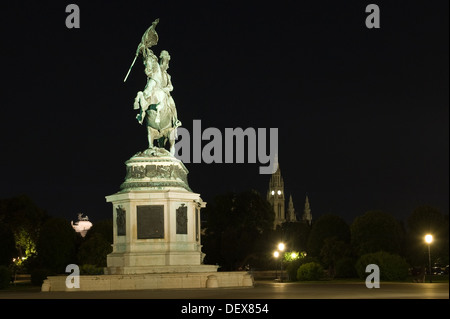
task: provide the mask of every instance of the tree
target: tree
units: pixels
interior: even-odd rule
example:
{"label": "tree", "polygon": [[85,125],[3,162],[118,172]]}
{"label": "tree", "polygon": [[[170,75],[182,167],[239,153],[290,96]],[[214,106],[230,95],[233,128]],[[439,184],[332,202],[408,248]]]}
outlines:
{"label": "tree", "polygon": [[333,238],[337,241],[341,241],[346,244],[350,243],[350,231],[349,227],[345,221],[341,217],[331,214],[327,214],[322,216],[313,224],[310,235],[308,239],[308,248],[307,252],[309,256],[319,257],[323,246],[327,238]]}
{"label": "tree", "polygon": [[335,268],[338,261],[343,258],[351,256],[351,249],[350,245],[342,240],[338,240],[334,235],[333,237],[328,237],[324,239],[323,245],[320,254],[321,259],[324,264],[328,269],[329,276],[333,278],[335,274]]}
{"label": "tree", "polygon": [[282,240],[286,245],[289,249],[299,251],[305,251],[307,248],[307,244],[308,238],[311,228],[307,223],[301,222],[286,222],[281,224],[281,227],[277,227],[275,232],[277,237],[282,239]]}
{"label": "tree", "polygon": [[428,233],[432,233],[436,236],[443,232],[444,221],[444,217],[442,213],[436,207],[428,206],[420,206],[416,208],[407,219],[408,231],[411,233],[417,234],[417,236],[421,237]]}
{"label": "tree", "polygon": [[106,267],[107,255],[112,252],[112,248],[110,243],[102,236],[98,233],[95,233],[88,239],[82,243],[79,249],[78,254],[78,260],[80,264],[85,264],[94,265],[100,267]]}
{"label": "tree", "polygon": [[401,254],[403,251],[404,236],[404,231],[401,225],[392,215],[379,211],[368,211],[364,215],[356,217],[350,228],[351,230],[351,242],[354,249],[358,256],[369,253],[373,253],[379,251],[384,251],[396,254]]}
{"label": "tree", "polygon": [[64,273],[67,265],[75,262],[75,248],[76,234],[68,221],[61,218],[52,217],[47,220],[42,227],[39,239],[36,246],[38,260],[42,267],[50,270],[56,273]]}
{"label": "tree", "polygon": [[36,205],[26,194],[0,200],[0,220],[9,225],[14,235],[18,257],[28,257],[35,252],[35,246],[38,239],[41,227],[48,217],[47,213]]}
{"label": "tree", "polygon": [[16,257],[16,253],[14,235],[9,225],[0,221],[0,266],[7,266],[11,264],[13,257]]}
{"label": "tree", "polygon": [[247,264],[258,259],[262,254],[266,253],[267,248],[265,245],[267,234],[271,232],[273,224],[273,215],[271,205],[257,192],[252,190],[239,193],[230,192],[225,194],[216,196],[213,201],[205,209],[207,229],[203,240],[204,250],[206,254],[205,263],[220,264],[223,269],[235,270],[243,267]]}
{"label": "tree", "polygon": [[409,265],[404,258],[396,254],[393,254],[382,251],[371,253],[362,255],[357,261],[355,266],[358,276],[362,279],[367,277],[366,269],[367,265],[371,264],[375,264],[379,267],[380,271],[380,279],[389,281],[404,280],[407,278],[408,274]]}
{"label": "tree", "polygon": [[14,238],[15,236],[15,244],[17,248],[19,257],[23,257],[27,258],[35,254],[36,254],[36,242],[34,237],[33,234],[29,233],[25,228],[21,227],[16,231]]}
{"label": "tree", "polygon": [[86,236],[87,240],[91,235],[95,234],[98,234],[102,236],[105,240],[111,244],[113,244],[113,220],[111,219],[106,219],[95,222],[88,232]]}
{"label": "tree", "polygon": [[107,255],[112,252],[113,232],[113,224],[111,219],[96,222],[88,232],[86,236],[82,241],[78,250],[78,262],[81,264],[87,264],[94,265],[98,267],[106,267]]}

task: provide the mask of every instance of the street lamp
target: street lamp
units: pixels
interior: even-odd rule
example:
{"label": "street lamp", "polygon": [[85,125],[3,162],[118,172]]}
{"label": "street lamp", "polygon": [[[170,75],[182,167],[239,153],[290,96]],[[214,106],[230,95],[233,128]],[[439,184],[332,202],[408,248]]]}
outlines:
{"label": "street lamp", "polygon": [[432,277],[431,260],[431,244],[433,240],[433,236],[431,234],[427,234],[425,237],[425,241],[428,245],[429,264],[430,284],[432,281]]}
{"label": "street lamp", "polygon": [[[276,258],[274,259],[278,259],[279,255],[280,255],[279,252],[280,251],[274,251],[273,256]],[[275,267],[276,269],[276,279],[278,276],[277,271],[278,273],[277,269],[279,268]]]}
{"label": "street lamp", "polygon": [[[278,245],[278,251],[283,252],[285,249],[285,244],[281,242]],[[282,264],[283,258],[280,258],[280,282],[282,282]]]}

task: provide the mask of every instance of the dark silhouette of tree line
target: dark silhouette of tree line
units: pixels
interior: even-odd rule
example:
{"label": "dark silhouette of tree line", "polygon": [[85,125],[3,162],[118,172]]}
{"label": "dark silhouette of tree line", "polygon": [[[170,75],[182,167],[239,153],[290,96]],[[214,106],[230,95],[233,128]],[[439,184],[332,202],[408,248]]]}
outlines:
{"label": "dark silhouette of tree line", "polygon": [[254,268],[259,269],[275,269],[277,261],[272,256],[278,242],[284,242],[288,251],[304,252],[306,256],[294,262],[290,261],[285,263],[286,268],[291,267],[294,273],[301,264],[312,262],[318,263],[326,270],[329,277],[361,277],[361,266],[357,261],[362,257],[375,259],[384,264],[423,268],[428,265],[428,247],[423,238],[428,233],[433,234],[432,255],[433,264],[448,265],[449,237],[449,229],[448,214],[442,214],[437,208],[430,206],[420,206],[413,210],[405,221],[399,221],[389,213],[375,210],[366,212],[356,218],[350,225],[340,216],[332,214],[324,214],[310,225],[302,222],[287,222],[273,230],[273,210],[264,198],[255,191],[238,193],[228,193],[216,196],[204,211],[205,225],[205,234],[202,241],[207,263],[219,264],[223,270],[233,270]]}
{"label": "dark silhouette of tree line", "polygon": [[[274,216],[271,205],[257,191],[251,190],[238,193],[233,192],[217,195],[202,212],[203,228],[202,241],[206,264],[220,264],[220,270],[275,269],[278,265],[272,254],[279,242],[284,242],[288,251],[303,252],[302,258],[285,262],[285,268],[294,274],[302,264],[315,262],[328,272],[329,277],[353,277],[358,275],[357,263],[364,255],[367,261],[368,254],[376,254],[381,261],[390,264],[397,263],[397,257],[404,261],[411,267],[426,267],[428,263],[428,247],[424,240],[425,233],[433,233],[432,256],[433,263],[448,265],[449,237],[448,214],[442,214],[437,208],[430,206],[418,206],[404,222],[395,219],[391,214],[380,211],[369,211],[357,217],[350,225],[340,216],[332,214],[323,215],[310,225],[302,222],[287,222],[273,229]],[[17,272],[35,273],[37,285],[49,274],[64,274],[67,264],[78,264],[86,274],[101,273],[102,268],[106,266],[106,255],[112,251],[112,219],[95,222],[84,238],[75,232],[67,219],[50,216],[27,196],[22,195],[0,200],[0,266],[8,267],[12,273]]]}
{"label": "dark silhouette of tree line", "polygon": [[0,200],[0,266],[8,267],[12,277],[16,273],[27,273],[32,275],[32,281],[40,285],[47,275],[64,274],[67,264],[76,264],[81,266],[82,274],[84,270],[83,265],[86,265],[85,269],[90,271],[101,272],[102,267],[106,267],[106,256],[112,249],[112,220],[105,220],[96,222],[83,239],[80,234],[75,232],[69,221],[63,218],[50,216],[46,211],[40,208],[26,195],[21,195]]}

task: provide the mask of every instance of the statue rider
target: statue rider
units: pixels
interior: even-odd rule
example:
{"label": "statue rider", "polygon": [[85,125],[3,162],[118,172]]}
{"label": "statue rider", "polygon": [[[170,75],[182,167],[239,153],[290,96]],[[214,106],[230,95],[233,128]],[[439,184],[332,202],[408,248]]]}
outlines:
{"label": "statue rider", "polygon": [[167,96],[167,105],[172,112],[172,123],[174,128],[181,126],[181,122],[178,120],[176,106],[175,108],[175,103],[170,93],[173,89],[171,81],[171,77],[167,71],[169,67],[170,56],[167,50],[162,50],[160,54],[160,58],[159,63],[162,74],[162,81],[161,85],[162,89]]}
{"label": "statue rider", "polygon": [[[169,108],[172,114],[172,125],[175,129],[182,124],[178,119],[175,103],[170,93],[173,89],[170,76],[167,71],[169,67],[170,55],[166,50],[161,51],[159,62],[156,56],[151,49],[145,49],[144,59],[145,73],[147,76],[147,83],[143,92],[143,96],[148,103],[147,107],[140,105],[135,101],[134,109],[140,109],[140,113],[137,115],[137,119],[141,125],[144,121],[146,109],[154,107],[153,108],[157,113],[155,122],[159,122],[159,110],[165,105]],[[159,73],[160,76],[154,76]]]}

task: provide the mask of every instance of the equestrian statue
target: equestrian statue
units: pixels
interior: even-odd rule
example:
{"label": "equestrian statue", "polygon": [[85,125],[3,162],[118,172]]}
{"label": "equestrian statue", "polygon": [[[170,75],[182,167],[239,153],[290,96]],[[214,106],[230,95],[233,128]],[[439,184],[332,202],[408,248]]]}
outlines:
{"label": "equestrian statue", "polygon": [[156,140],[159,148],[165,148],[168,143],[170,155],[174,156],[175,152],[175,141],[177,137],[177,127],[181,126],[181,122],[178,120],[176,106],[171,94],[173,87],[171,82],[171,78],[167,71],[169,67],[170,55],[165,49],[161,51],[159,59],[150,48],[158,43],[158,35],[155,29],[160,19],[156,19],[143,35],[136,51],[135,57],[123,82],[125,82],[138,56],[142,54],[145,68],[144,71],[147,77],[147,83],[143,91],[139,91],[136,96],[134,102],[134,109],[140,110],[136,118],[141,125],[145,124],[147,128],[149,148],[150,153],[156,155],[160,153],[154,145],[154,140]]}

